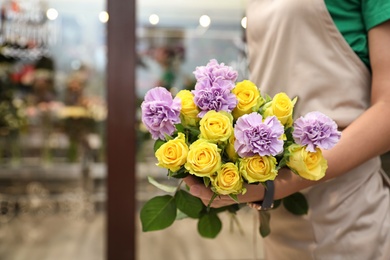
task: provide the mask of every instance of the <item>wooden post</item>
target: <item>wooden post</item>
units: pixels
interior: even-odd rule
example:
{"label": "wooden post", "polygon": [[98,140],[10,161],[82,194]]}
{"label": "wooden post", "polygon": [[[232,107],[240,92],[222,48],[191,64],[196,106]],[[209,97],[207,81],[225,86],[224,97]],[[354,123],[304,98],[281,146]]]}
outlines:
{"label": "wooden post", "polygon": [[107,93],[108,109],[107,132],[107,244],[107,260],[133,260],[136,256],[136,237],[135,224],[136,204],[135,197],[136,129],[136,109],[135,76],[136,51],[135,46],[136,16],[135,0],[122,1],[118,0],[107,0],[107,9],[109,16],[107,35],[108,58],[107,71]]}

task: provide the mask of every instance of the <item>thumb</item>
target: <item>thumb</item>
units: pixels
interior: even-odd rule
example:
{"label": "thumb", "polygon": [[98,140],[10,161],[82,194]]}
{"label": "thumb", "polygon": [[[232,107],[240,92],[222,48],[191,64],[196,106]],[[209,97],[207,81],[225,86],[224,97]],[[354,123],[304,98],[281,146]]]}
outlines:
{"label": "thumb", "polygon": [[201,188],[199,184],[194,184],[196,185],[192,185],[190,188],[190,193],[194,196],[199,197],[201,195],[202,191],[202,186]]}
{"label": "thumb", "polygon": [[190,193],[194,196],[201,198],[203,200],[209,200],[212,198],[214,193],[212,192],[210,188],[204,186],[206,185],[202,184],[195,184],[190,187]]}

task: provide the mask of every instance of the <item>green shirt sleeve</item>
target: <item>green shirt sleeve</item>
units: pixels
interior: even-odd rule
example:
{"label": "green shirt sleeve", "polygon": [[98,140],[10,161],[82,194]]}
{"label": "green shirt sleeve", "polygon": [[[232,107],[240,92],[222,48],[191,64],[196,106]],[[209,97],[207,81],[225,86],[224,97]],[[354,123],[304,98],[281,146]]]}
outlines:
{"label": "green shirt sleeve", "polygon": [[362,0],[362,11],[363,17],[367,31],[376,26],[390,19],[390,1],[388,0]]}

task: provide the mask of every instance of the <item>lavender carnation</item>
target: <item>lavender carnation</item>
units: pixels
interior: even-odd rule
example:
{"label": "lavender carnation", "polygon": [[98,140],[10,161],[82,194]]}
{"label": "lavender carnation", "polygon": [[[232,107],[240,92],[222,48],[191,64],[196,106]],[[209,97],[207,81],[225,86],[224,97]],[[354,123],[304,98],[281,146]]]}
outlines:
{"label": "lavender carnation", "polygon": [[165,135],[172,135],[176,129],[174,124],[180,123],[181,100],[178,98],[173,99],[171,93],[166,89],[162,87],[157,87],[150,90],[146,93],[145,98],[141,105],[142,117],[142,121],[155,140],[160,139],[165,140]]}
{"label": "lavender carnation", "polygon": [[284,133],[284,127],[275,116],[267,117],[263,123],[261,114],[254,112],[253,113],[241,116],[237,121],[235,126],[234,133],[236,139],[234,145],[235,149],[240,157],[250,157],[257,154],[261,156],[267,156],[271,155],[274,156],[281,153],[283,150],[283,141],[281,137]]}
{"label": "lavender carnation", "polygon": [[197,82],[195,86],[195,90],[193,91],[195,104],[199,107],[201,111],[198,117],[202,117],[206,112],[211,110],[231,112],[237,106],[237,98],[231,91],[235,86],[235,80],[237,79],[238,73],[228,66],[225,66],[223,63],[219,64],[214,58],[205,66],[197,67],[194,73]]}
{"label": "lavender carnation", "polygon": [[314,152],[317,147],[325,150],[330,149],[338,142],[341,136],[341,132],[337,130],[337,124],[331,119],[327,116],[319,112],[315,111],[307,114],[303,117],[298,118],[294,123],[293,137],[296,143],[306,147],[306,151]]}

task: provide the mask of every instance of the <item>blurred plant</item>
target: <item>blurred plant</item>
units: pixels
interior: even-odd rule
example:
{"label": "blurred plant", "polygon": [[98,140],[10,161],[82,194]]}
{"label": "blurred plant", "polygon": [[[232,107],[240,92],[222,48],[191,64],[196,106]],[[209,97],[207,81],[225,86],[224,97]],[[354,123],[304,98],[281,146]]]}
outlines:
{"label": "blurred plant", "polygon": [[78,160],[79,156],[79,147],[81,147],[85,150],[90,150],[89,144],[87,139],[87,135],[91,133],[98,133],[100,129],[102,122],[106,119],[107,113],[106,107],[104,103],[101,99],[95,98],[91,98],[87,99],[85,98],[81,105],[75,106],[65,106],[61,109],[60,113],[61,123],[63,130],[67,135],[69,139],[68,159],[70,162],[74,162]]}
{"label": "blurred plant", "polygon": [[27,123],[25,111],[25,105],[24,101],[20,99],[15,97],[15,86],[10,78],[10,67],[5,63],[0,63],[0,133],[0,137],[2,140],[0,155],[1,160],[5,155],[5,153],[10,153],[12,158],[18,158],[20,155],[20,148],[18,145],[18,138],[21,131],[26,127]]}

